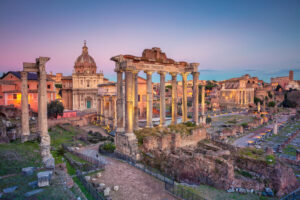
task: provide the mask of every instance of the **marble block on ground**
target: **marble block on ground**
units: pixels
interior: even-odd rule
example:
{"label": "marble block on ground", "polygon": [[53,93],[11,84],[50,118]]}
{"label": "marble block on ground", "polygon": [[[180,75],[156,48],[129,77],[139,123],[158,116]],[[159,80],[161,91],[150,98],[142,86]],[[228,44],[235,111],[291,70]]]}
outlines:
{"label": "marble block on ground", "polygon": [[51,177],[52,175],[52,171],[42,171],[44,172],[40,172],[37,174],[38,180],[38,186],[41,187],[49,186],[50,184]]}

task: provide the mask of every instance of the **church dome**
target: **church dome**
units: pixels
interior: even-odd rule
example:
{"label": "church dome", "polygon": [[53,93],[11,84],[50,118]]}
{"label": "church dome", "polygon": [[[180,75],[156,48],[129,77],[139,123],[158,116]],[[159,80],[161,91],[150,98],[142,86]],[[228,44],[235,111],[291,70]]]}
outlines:
{"label": "church dome", "polygon": [[82,48],[82,54],[76,59],[74,69],[75,67],[75,73],[82,73],[95,74],[97,69],[96,64],[94,60],[88,53],[88,47],[86,46],[86,42],[85,40],[84,45]]}

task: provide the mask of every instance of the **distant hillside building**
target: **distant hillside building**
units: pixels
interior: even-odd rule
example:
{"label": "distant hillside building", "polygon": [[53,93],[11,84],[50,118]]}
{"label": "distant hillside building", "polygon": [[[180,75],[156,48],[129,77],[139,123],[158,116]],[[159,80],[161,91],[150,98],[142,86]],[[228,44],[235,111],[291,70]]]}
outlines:
{"label": "distant hillside building", "polygon": [[249,107],[249,105],[254,103],[254,91],[261,83],[261,81],[256,77],[251,77],[247,74],[243,76],[238,78],[233,78],[228,80],[222,81],[219,82],[221,86],[219,98],[219,104],[221,108],[245,108]]}
{"label": "distant hillside building", "polygon": [[279,77],[271,78],[271,84],[274,86],[280,85],[282,88],[287,90],[291,89],[295,89],[299,90],[300,89],[299,82],[300,81],[295,81],[294,78],[294,73],[291,69],[289,72],[289,76]]}
{"label": "distant hillside building", "polygon": [[[21,73],[18,71],[10,71],[3,75],[3,76],[0,80],[0,105],[13,105],[18,108],[22,107],[21,106]],[[38,87],[38,78],[36,73],[30,73],[29,71],[28,76],[28,102],[31,110],[35,112],[38,112],[38,91],[37,93]],[[47,86],[48,102],[52,101],[56,99],[56,90],[54,85],[55,81],[50,78],[52,77],[48,76],[47,77]]]}

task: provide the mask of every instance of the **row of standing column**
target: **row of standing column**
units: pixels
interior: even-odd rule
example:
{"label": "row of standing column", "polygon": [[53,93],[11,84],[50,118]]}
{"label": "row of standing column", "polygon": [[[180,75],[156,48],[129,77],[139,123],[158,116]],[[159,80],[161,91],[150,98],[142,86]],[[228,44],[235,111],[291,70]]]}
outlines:
{"label": "row of standing column", "polygon": [[[115,97],[111,96],[107,97],[101,96],[98,100],[98,110],[97,108],[98,113],[97,113],[100,118],[100,123],[106,125],[110,124],[111,125],[114,127],[116,127],[116,121],[117,117],[116,108],[116,104]],[[105,105],[108,103],[108,109],[105,109]],[[108,122],[111,121],[110,123]],[[108,101],[107,100],[108,97]]]}
{"label": "row of standing column", "polygon": [[[119,70],[117,72],[117,131],[120,132],[132,133],[133,131],[138,128],[138,88],[137,77],[138,71],[125,71],[125,120],[123,114],[123,71]],[[152,114],[153,104],[152,71],[145,71],[147,78],[146,82],[147,86],[147,91],[146,102],[147,106],[146,117],[146,127],[152,127]],[[165,102],[165,78],[166,72],[159,72],[160,76],[160,126],[164,126],[165,124],[166,107]],[[199,98],[198,93],[198,86],[199,72],[193,72],[193,121],[197,124],[199,123],[198,114],[198,102]],[[172,124],[177,124],[177,73],[171,73],[172,79]],[[183,106],[183,122],[187,122],[187,77],[188,73],[182,73],[183,82],[183,98],[182,102]],[[123,124],[124,119],[125,121],[125,129],[124,131]]]}
{"label": "row of standing column", "polygon": [[[45,65],[39,65],[38,80],[39,81],[38,88],[38,129],[40,134],[41,140],[41,144],[43,144],[41,147],[41,153],[43,157],[49,155],[50,151],[50,138],[48,134],[47,115],[47,97],[46,80],[46,76]],[[22,71],[21,74],[21,94],[22,116],[21,120],[22,124],[22,141],[25,142],[30,134],[29,122],[29,118],[28,95],[28,72]]]}

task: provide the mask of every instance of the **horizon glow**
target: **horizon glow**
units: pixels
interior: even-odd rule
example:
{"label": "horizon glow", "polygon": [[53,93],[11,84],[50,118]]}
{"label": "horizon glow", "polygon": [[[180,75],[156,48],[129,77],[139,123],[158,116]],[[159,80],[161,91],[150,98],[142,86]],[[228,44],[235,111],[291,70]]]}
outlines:
{"label": "horizon glow", "polygon": [[289,70],[293,69],[295,79],[300,79],[300,1],[295,0],[281,1],[274,0],[250,1],[145,1],[95,1],[63,0],[42,1],[34,0],[26,1],[4,0],[0,2],[0,42],[1,46],[0,63],[0,72],[5,72],[11,70],[22,70],[22,62],[33,62],[38,56],[47,56],[51,58],[47,65],[47,72],[71,74],[77,57],[82,53],[83,40],[87,40],[90,55],[94,58],[99,71],[103,70],[104,76],[115,81],[114,62],[110,61],[110,57],[121,54],[129,54],[140,56],[145,48],[160,47],[167,56],[177,61],[199,62],[200,79],[214,79],[219,80],[233,77],[248,73],[266,81],[272,76],[287,76]]}

